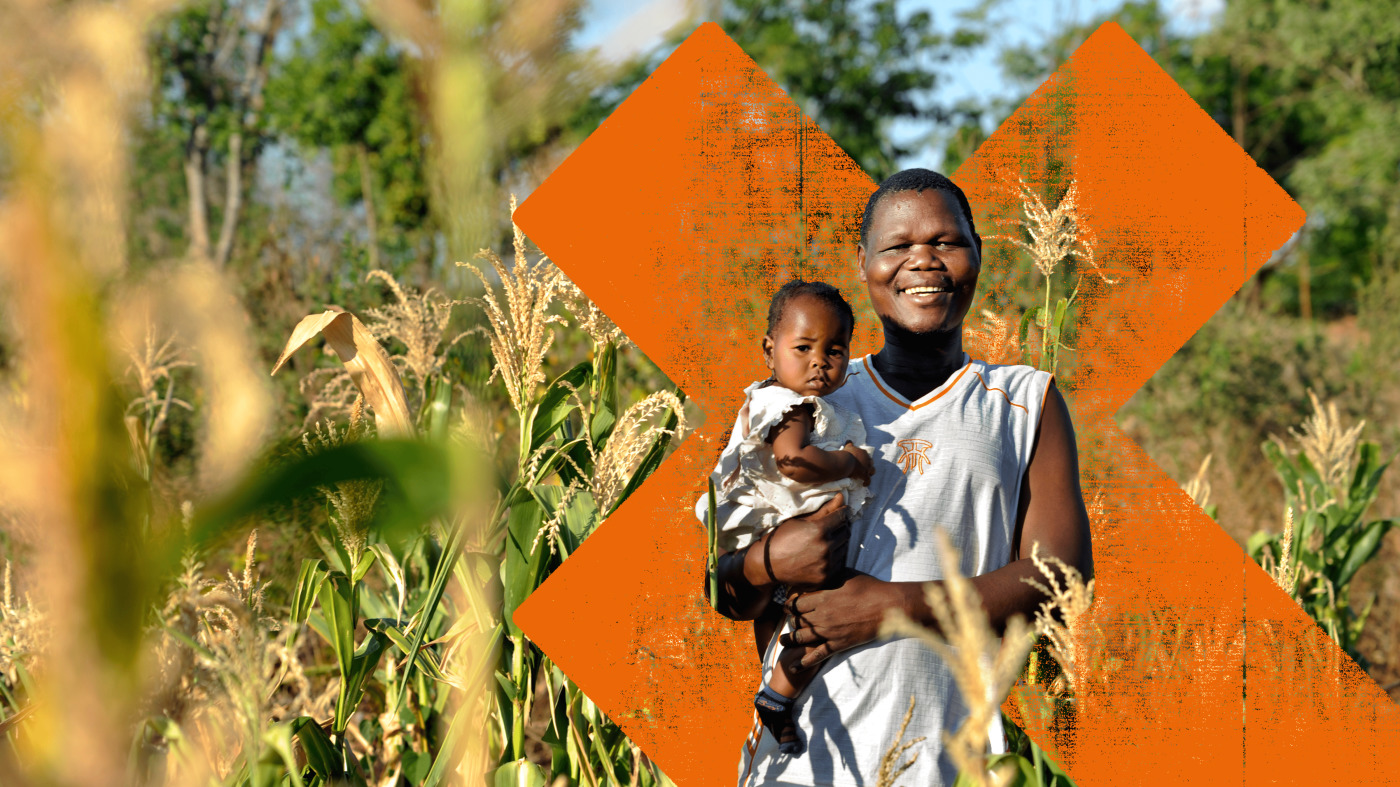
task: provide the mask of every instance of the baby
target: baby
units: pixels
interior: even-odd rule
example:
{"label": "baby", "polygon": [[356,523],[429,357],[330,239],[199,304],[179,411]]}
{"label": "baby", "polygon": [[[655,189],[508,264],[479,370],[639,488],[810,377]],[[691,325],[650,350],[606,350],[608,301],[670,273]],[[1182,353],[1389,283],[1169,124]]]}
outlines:
{"label": "baby", "polygon": [[[854,318],[851,308],[836,288],[824,283],[795,280],[784,285],[771,299],[767,332],[762,343],[765,364],[773,372],[769,380],[748,386],[736,427],[744,439],[732,443],[721,456],[717,471],[717,489],[730,501],[753,510],[739,521],[727,521],[718,535],[718,546],[725,551],[739,550],[786,519],[813,512],[840,492],[854,517],[865,502],[874,464],[864,447],[865,431],[858,415],[822,399],[845,383]],[[758,714],[785,754],[800,754],[804,748],[792,716],[794,701],[818,670],[801,670],[798,649],[787,648],[779,655],[768,683],[754,698]],[[755,622],[755,634],[760,652],[769,652],[773,623]],[[774,600],[783,602],[787,589],[779,587]]]}

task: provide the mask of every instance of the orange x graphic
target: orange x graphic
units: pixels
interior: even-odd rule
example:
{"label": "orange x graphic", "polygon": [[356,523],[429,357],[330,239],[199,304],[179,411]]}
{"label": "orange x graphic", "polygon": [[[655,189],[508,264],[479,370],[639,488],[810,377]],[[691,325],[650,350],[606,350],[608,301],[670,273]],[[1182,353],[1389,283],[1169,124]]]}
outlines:
{"label": "orange x graphic", "polygon": [[[1098,232],[1097,258],[1115,267],[1116,285],[1099,287],[1086,277],[1075,389],[1067,392],[1078,434],[1086,493],[1103,492],[1093,520],[1098,596],[1093,620],[1108,642],[1096,681],[1082,687],[1078,728],[1056,738],[1030,725],[1081,785],[1161,783],[1379,783],[1396,778],[1390,747],[1400,736],[1398,708],[1330,642],[1214,522],[1205,516],[1112,420],[1117,410],[1304,220],[1300,208],[1115,24],[1103,26],[954,175],[982,216],[1008,207],[1004,173],[1032,173],[1049,145],[1074,157],[1083,219]],[[521,628],[682,786],[732,784],[741,743],[750,726],[757,669],[748,629],[718,617],[704,601],[705,535],[691,512],[748,382],[765,375],[756,352],[768,293],[794,272],[825,279],[864,302],[853,268],[855,222],[874,184],[715,24],[699,28],[517,211],[517,223],[704,410],[705,423],[515,614]],[[856,351],[878,350],[876,325],[861,318]],[[1306,676],[1296,667],[1307,656],[1336,666]],[[989,249],[982,280],[1008,260]]]}

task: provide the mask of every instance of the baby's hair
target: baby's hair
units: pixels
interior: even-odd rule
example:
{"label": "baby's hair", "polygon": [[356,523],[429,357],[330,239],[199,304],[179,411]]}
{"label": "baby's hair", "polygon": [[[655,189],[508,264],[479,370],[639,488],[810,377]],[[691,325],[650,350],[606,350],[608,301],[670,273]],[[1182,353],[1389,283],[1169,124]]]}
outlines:
{"label": "baby's hair", "polygon": [[948,192],[955,197],[971,232],[976,236],[976,229],[970,205],[962,189],[944,175],[927,169],[915,168],[897,172],[885,180],[869,198],[861,222],[859,236],[859,244],[863,247],[867,247],[869,228],[878,205],[888,196],[907,191],[914,191],[920,193],[928,189]]}
{"label": "baby's hair", "polygon": [[837,288],[825,282],[793,279],[782,286],[774,295],[771,301],[768,315],[767,332],[769,336],[773,336],[783,317],[783,313],[789,301],[801,296],[810,296],[820,299],[837,312],[845,321],[852,334],[855,324],[853,310]]}

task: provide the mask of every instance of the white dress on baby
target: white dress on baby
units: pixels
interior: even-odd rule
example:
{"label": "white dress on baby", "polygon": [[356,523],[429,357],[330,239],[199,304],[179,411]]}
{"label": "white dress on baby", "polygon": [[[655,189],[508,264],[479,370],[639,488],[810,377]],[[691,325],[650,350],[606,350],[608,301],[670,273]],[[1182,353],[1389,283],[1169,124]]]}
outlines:
{"label": "white dress on baby", "polygon": [[740,419],[734,427],[744,435],[742,440],[732,441],[721,456],[713,477],[719,499],[750,509],[747,516],[725,519],[717,538],[719,550],[730,552],[747,546],[760,534],[787,519],[814,512],[840,491],[853,518],[868,498],[868,488],[858,479],[844,478],[820,484],[806,484],[791,480],[778,471],[771,444],[765,438],[793,407],[805,404],[813,406],[813,427],[807,443],[826,451],[838,451],[849,441],[868,451],[865,428],[856,413],[816,396],[803,396],[776,383],[766,385],[757,381],[746,389],[747,425]]}

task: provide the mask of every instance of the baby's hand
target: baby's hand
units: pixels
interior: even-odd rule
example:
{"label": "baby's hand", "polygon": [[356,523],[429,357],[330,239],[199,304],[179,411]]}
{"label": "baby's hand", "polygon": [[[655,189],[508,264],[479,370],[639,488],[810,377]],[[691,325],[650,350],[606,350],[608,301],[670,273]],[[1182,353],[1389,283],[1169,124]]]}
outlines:
{"label": "baby's hand", "polygon": [[841,450],[851,454],[856,460],[854,468],[848,477],[861,481],[867,487],[874,472],[873,461],[867,452],[849,440]]}

